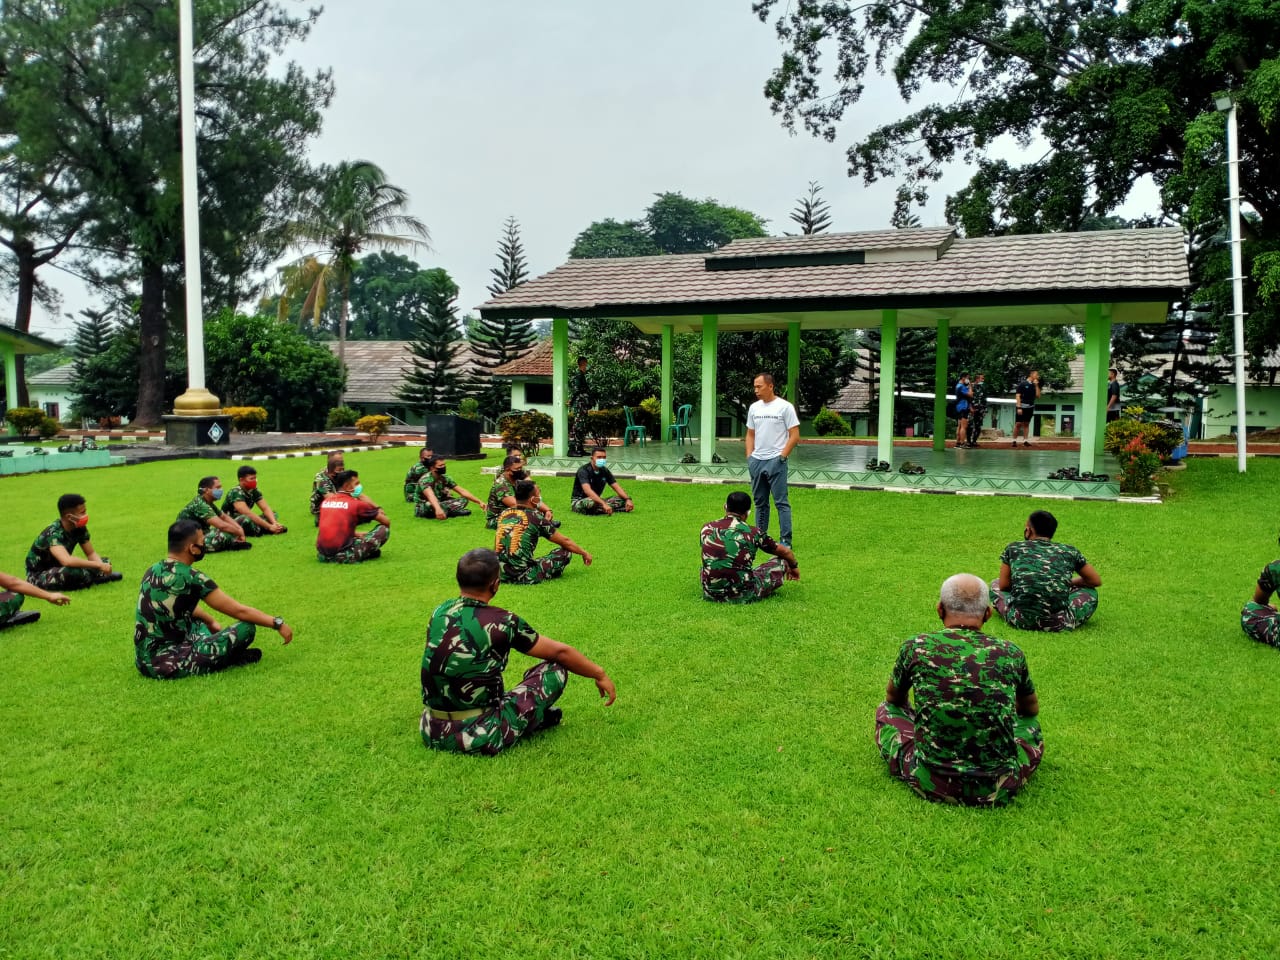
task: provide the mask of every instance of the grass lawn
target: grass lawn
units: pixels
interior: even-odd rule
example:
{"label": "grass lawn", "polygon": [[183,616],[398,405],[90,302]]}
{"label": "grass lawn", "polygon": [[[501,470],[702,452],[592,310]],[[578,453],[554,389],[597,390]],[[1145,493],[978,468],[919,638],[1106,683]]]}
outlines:
{"label": "grass lawn", "polygon": [[[305,500],[320,459],[261,462],[260,486],[292,530],[242,553],[210,555],[201,567],[235,598],[286,618],[298,632],[291,646],[260,630],[261,664],[170,684],[141,679],[132,665],[132,616],[140,574],[164,553],[165,529],[208,469],[233,486],[235,463],[190,461],[0,479],[0,569],[19,574],[29,542],[56,514],[56,496],[74,489],[87,497],[94,542],[126,579],[78,594],[66,609],[27,599],[43,620],[0,635],[0,957],[209,958],[921,957],[1274,957],[1280,954],[1279,652],[1247,640],[1237,617],[1262,566],[1277,556],[1275,502],[1280,463],[1253,460],[1242,478],[1231,459],[1192,462],[1163,506],[798,490],[792,496],[803,579],[758,606],[720,608],[699,599],[697,528],[720,515],[727,486],[624,483],[639,505],[632,516],[581,519],[567,512],[570,479],[544,480],[544,495],[596,562],[544,587],[503,587],[496,600],[604,665],[618,684],[618,703],[604,710],[589,680],[570,678],[563,725],[493,760],[427,752],[418,736],[420,659],[429,611],[453,594],[456,557],[492,540],[479,515],[442,524],[414,520],[399,491],[414,449],[346,455],[394,523],[383,558],[356,568],[318,564]],[[873,715],[901,640],[934,625],[938,584],[957,570],[994,576],[1000,552],[1035,507],[1049,508],[1104,579],[1098,616],[1074,635],[1025,634],[994,626],[1023,646],[1039,693],[1047,750],[1038,774],[1012,807],[991,812],[930,805],[888,777],[872,740]],[[482,498],[489,484],[478,463],[452,463],[450,474]],[[513,654],[512,676],[532,662]]]}

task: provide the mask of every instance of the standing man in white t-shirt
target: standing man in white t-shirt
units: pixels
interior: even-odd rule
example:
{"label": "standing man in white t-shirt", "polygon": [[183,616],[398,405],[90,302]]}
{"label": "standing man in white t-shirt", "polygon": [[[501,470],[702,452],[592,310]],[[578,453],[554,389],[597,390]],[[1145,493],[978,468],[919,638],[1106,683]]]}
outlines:
{"label": "standing man in white t-shirt", "polygon": [[754,379],[754,389],[757,399],[748,410],[745,446],[753,499],[756,505],[756,525],[764,533],[768,533],[770,512],[769,499],[771,495],[777,509],[780,528],[779,542],[789,546],[792,542],[792,525],[787,483],[787,460],[799,440],[799,421],[794,405],[775,395],[773,376],[762,372]]}

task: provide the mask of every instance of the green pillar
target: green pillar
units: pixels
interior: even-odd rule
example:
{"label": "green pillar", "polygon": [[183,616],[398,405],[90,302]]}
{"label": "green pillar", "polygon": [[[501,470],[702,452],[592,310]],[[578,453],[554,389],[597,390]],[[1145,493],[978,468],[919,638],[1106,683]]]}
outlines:
{"label": "green pillar", "polygon": [[718,318],[714,314],[702,317],[702,378],[699,453],[700,462],[707,464],[711,463],[715,448],[716,434],[715,423],[718,404],[716,387],[717,379]]}
{"label": "green pillar", "polygon": [[1109,317],[1104,317],[1101,304],[1091,303],[1086,306],[1083,395],[1079,429],[1080,443],[1080,472],[1094,472],[1103,450],[1105,419],[1105,405],[1104,400],[1110,356],[1111,321]]}
{"label": "green pillar", "polygon": [[[6,345],[0,345],[0,349],[3,353],[3,359],[6,389],[6,410],[16,408],[18,404],[18,391],[16,361],[16,350]],[[17,431],[11,423],[7,426],[8,435],[16,435]]]}
{"label": "green pillar", "polygon": [[559,458],[567,457],[568,435],[567,385],[568,365],[568,318],[555,318],[552,322],[553,350],[553,456]]}
{"label": "green pillar", "polygon": [[661,419],[660,428],[660,439],[665,441],[669,434],[669,429],[673,421],[672,415],[673,405],[673,325],[665,324],[662,328],[661,352],[660,387]]}
{"label": "green pillar", "polygon": [[801,335],[801,326],[799,322],[791,322],[788,326],[787,399],[799,410],[799,379]]}
{"label": "green pillar", "polygon": [[877,459],[892,462],[892,449],[894,414],[894,392],[896,381],[896,348],[898,327],[896,310],[883,310],[881,324],[881,358],[879,411],[877,445]]}
{"label": "green pillar", "polygon": [[940,451],[945,449],[947,393],[949,385],[948,369],[949,349],[949,320],[940,318],[937,322],[935,368],[935,382],[933,414],[933,450]]}

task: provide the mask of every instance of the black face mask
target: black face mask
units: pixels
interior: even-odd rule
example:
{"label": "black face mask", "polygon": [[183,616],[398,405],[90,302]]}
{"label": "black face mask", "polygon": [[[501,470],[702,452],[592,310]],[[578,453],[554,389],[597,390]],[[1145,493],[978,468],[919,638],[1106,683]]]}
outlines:
{"label": "black face mask", "polygon": [[435,469],[435,472],[442,475],[446,472],[446,468],[442,466]]}
{"label": "black face mask", "polygon": [[194,555],[192,561],[193,563],[203,559],[207,552],[205,547],[194,543],[191,548]]}

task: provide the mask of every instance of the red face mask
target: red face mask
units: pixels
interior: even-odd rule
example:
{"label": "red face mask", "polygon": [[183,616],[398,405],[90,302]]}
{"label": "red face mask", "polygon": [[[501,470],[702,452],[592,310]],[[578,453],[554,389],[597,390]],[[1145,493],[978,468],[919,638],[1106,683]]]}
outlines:
{"label": "red face mask", "polygon": [[87,512],[86,514],[77,518],[74,518],[74,523],[77,528],[82,528],[86,527],[89,519]]}
{"label": "red face mask", "polygon": [[241,487],[244,489],[256,489],[257,485],[257,481],[256,477],[248,477],[241,481]]}

